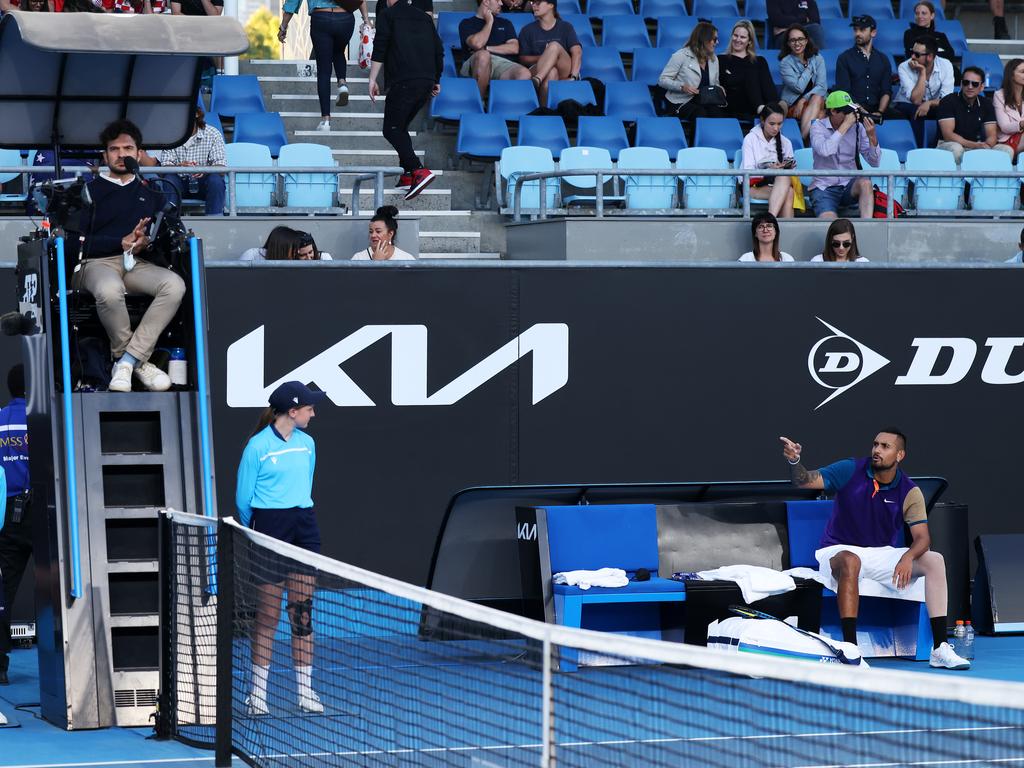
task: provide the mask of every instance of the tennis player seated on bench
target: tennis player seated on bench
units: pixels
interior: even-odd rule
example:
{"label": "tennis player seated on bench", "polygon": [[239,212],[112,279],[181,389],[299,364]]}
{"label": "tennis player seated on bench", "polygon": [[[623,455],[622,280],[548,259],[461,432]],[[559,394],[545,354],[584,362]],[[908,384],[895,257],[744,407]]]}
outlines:
{"label": "tennis player seated on bench", "polygon": [[[947,641],[947,590],[944,560],[941,554],[931,551],[924,498],[919,488],[899,467],[906,455],[906,437],[899,429],[888,427],[879,432],[874,439],[870,458],[844,459],[817,470],[806,470],[801,461],[802,445],[782,436],[783,454],[790,466],[792,483],[800,488],[823,490],[835,494],[834,508],[815,555],[821,565],[827,560],[837,584],[837,602],[844,641],[856,644],[860,578],[892,583],[897,589],[906,589],[913,577],[923,576],[925,580],[925,600],[933,636],[933,648],[929,660],[930,666],[951,669],[969,669],[970,663],[956,654]],[[910,527],[912,542],[909,548],[903,546],[903,523]]]}

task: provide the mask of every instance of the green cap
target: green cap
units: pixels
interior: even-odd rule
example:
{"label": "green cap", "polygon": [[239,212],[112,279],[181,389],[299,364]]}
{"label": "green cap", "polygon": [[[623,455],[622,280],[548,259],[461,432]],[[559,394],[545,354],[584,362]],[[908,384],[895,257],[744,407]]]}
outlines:
{"label": "green cap", "polygon": [[853,100],[847,91],[837,90],[829,94],[826,99],[825,106],[828,109],[839,109],[843,107],[853,105]]}

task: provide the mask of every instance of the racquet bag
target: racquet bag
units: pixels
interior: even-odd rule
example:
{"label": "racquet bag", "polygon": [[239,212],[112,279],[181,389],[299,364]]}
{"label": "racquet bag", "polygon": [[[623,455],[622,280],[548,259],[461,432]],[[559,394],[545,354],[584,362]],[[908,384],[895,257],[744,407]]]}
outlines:
{"label": "racquet bag", "polygon": [[739,615],[711,622],[708,627],[708,647],[733,652],[775,656],[826,663],[867,666],[855,644],[834,641],[819,634],[799,629],[775,617],[751,609],[734,606],[729,608]]}

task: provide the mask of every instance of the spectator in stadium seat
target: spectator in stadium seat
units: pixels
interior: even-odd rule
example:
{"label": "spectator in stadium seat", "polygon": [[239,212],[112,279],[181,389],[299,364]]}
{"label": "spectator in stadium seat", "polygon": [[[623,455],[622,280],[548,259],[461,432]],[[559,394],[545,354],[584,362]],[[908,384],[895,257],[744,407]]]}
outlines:
{"label": "spectator in stadium seat", "polygon": [[711,88],[718,89],[724,102],[725,93],[720,84],[719,73],[719,64],[715,51],[719,41],[718,32],[714,25],[705,21],[700,21],[695,26],[685,46],[678,50],[672,55],[659,76],[658,85],[664,89],[669,113],[683,119],[699,117],[716,117],[726,115],[724,106],[710,103],[715,98],[703,95],[711,93]]}
{"label": "spectator in stadium seat", "polygon": [[1006,144],[997,144],[997,120],[992,102],[983,96],[984,72],[979,67],[969,66],[963,70],[960,92],[950,94],[941,100],[937,109],[937,114],[941,135],[937,147],[952,152],[958,165],[964,152],[976,149],[999,149],[1014,157],[1014,148]]}
{"label": "spectator in stadium seat", "polygon": [[783,48],[789,29],[796,24],[800,26],[818,49],[824,48],[824,36],[816,0],[767,0],[768,24],[772,31],[775,48]]}
{"label": "spectator in stadium seat", "polygon": [[[844,641],[856,644],[860,578],[868,578],[903,589],[916,577],[923,576],[925,581],[925,600],[933,634],[933,648],[929,660],[932,667],[952,669],[969,669],[971,663],[957,655],[946,641],[947,585],[943,555],[931,550],[925,503],[921,489],[899,469],[907,450],[907,437],[896,427],[885,427],[874,437],[870,457],[859,459],[847,458],[815,470],[806,470],[801,461],[802,446],[782,436],[783,456],[789,464],[792,484],[799,488],[822,490],[835,494],[834,508],[825,528],[816,556],[821,574],[835,579],[839,617]],[[904,525],[908,526],[912,540],[910,547],[905,546]]]}
{"label": "spectator in stadium seat", "polygon": [[370,260],[374,261],[393,260],[415,260],[415,256],[397,247],[394,242],[397,236],[398,228],[397,216],[399,210],[393,206],[383,206],[378,208],[374,216],[370,221],[368,231],[369,246],[365,249],[358,251],[352,256],[352,260]]}
{"label": "spectator in stadium seat", "polygon": [[533,0],[532,9],[535,20],[523,28],[518,37],[520,63],[528,68],[538,92],[540,104],[546,105],[549,82],[557,80],[579,79],[582,61],[583,50],[573,26],[558,17],[557,0]]}
{"label": "spectator in stadium seat", "polygon": [[954,51],[945,33],[935,29],[935,7],[930,0],[922,0],[914,6],[914,20],[910,22],[909,27],[904,33],[905,58],[910,58],[914,43],[923,36],[931,36],[935,41],[938,56],[945,59],[954,59]]}
{"label": "spectator in stadium seat", "polygon": [[490,80],[524,80],[532,78],[530,71],[518,63],[519,42],[513,24],[499,15],[502,7],[500,0],[478,0],[476,14],[461,21],[459,25],[459,36],[465,58],[460,70],[462,76],[475,78],[482,97],[486,97]]}
{"label": "spectator in stadium seat", "polygon": [[1020,264],[1024,263],[1024,228],[1019,235],[1018,252],[1012,257],[1005,262],[1010,263]]}
{"label": "spectator in stadium seat", "polygon": [[[159,159],[159,165],[173,167],[196,166],[211,166],[226,167],[224,138],[218,129],[205,124],[205,113],[202,107],[196,106],[195,123],[192,135],[182,146],[161,151]],[[205,200],[205,215],[223,215],[225,207],[225,176],[218,174],[164,174],[160,177],[164,179],[175,189],[179,199],[199,197]]]}
{"label": "spectator in stadium seat", "polygon": [[865,262],[870,261],[865,257],[861,256],[859,252],[854,225],[849,219],[841,218],[833,220],[826,233],[823,253],[815,255],[810,261],[814,262]]}
{"label": "spectator in stadium seat", "polygon": [[787,30],[782,47],[778,55],[783,86],[781,98],[789,107],[788,115],[800,121],[802,137],[808,138],[811,123],[823,115],[824,101],[827,94],[827,76],[825,63],[815,44],[808,36],[805,27],[794,25]]}
{"label": "spectator in stadium seat", "polygon": [[[833,91],[826,100],[826,116],[812,123],[810,134],[813,156],[813,169],[818,170],[858,170],[858,154],[874,167],[879,166],[881,154],[874,122],[868,117],[859,120],[854,110],[855,106],[849,94],[843,91]],[[870,178],[858,178],[814,176],[809,188],[814,212],[820,218],[836,218],[841,207],[858,204],[861,218],[872,218],[874,209],[874,195]]]}
{"label": "spectator in stadium seat", "polygon": [[317,260],[333,260],[329,253],[319,251],[312,235],[306,232],[293,229],[286,226],[277,226],[272,229],[262,248],[250,248],[243,252],[239,258],[242,261],[261,261],[292,260],[296,261]]}
{"label": "spectator in stadium seat", "polygon": [[[164,196],[147,186],[128,168],[127,159],[137,163],[142,137],[138,127],[125,119],[108,124],[100,135],[108,171],[86,185],[93,203],[83,208],[81,216],[81,261],[72,275],[72,287],[88,291],[95,299],[100,321],[109,336],[114,363],[109,390],[117,392],[131,391],[133,374],[149,391],[165,391],[171,386],[168,375],[148,361],[160,335],[175,316],[186,290],[184,281],[176,273],[155,263],[160,257],[147,250],[150,241],[145,228],[164,206]],[[126,291],[146,294],[155,297],[133,333],[124,300]]]}
{"label": "spectator in stadium seat", "polygon": [[854,46],[840,54],[836,63],[836,89],[849,93],[854,102],[867,112],[882,115],[888,118],[903,117],[901,113],[889,109],[892,92],[892,70],[890,54],[874,49],[874,41],[877,34],[877,23],[870,14],[853,17],[850,25],[854,31]]}
{"label": "spectator in stadium seat", "polygon": [[171,12],[175,15],[214,16],[222,15],[223,11],[223,0],[171,0]]}
{"label": "spectator in stadium seat", "polygon": [[753,217],[751,223],[752,249],[739,257],[738,262],[794,262],[793,256],[781,251],[779,247],[780,231],[779,224],[775,216],[768,212],[760,212]]}
{"label": "spectator in stadium seat", "polygon": [[993,105],[998,126],[997,140],[1000,145],[1010,146],[1014,151],[1016,157],[1023,148],[1019,145],[1024,131],[1024,108],[1021,103],[1024,98],[1024,59],[1015,58],[1008,61],[1004,69],[1002,87],[993,95]]}
{"label": "spectator in stadium seat", "polygon": [[[742,169],[772,169],[791,168],[795,166],[794,153],[791,141],[780,132],[785,118],[784,104],[768,102],[759,113],[760,122],[747,133],[742,144]],[[751,177],[750,192],[752,198],[768,201],[768,211],[775,216],[793,218],[793,200],[794,194],[791,177],[783,176],[758,178]]]}
{"label": "spectator in stadium seat", "polygon": [[778,92],[765,59],[757,55],[754,29],[750,21],[740,20],[733,27],[727,52],[718,57],[720,82],[726,93],[728,104],[726,110],[728,115],[750,123],[766,103],[778,101]]}
{"label": "spectator in stadium seat", "polygon": [[911,57],[898,66],[900,85],[892,106],[910,121],[919,146],[923,145],[924,120],[934,120],[940,100],[954,91],[954,73],[952,64],[946,59],[936,57],[935,39],[927,35],[919,37],[914,43]]}

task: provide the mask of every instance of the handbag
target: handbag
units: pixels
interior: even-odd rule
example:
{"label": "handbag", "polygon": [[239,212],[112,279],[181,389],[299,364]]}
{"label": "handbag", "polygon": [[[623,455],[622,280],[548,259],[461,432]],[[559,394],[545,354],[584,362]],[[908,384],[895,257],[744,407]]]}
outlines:
{"label": "handbag", "polygon": [[1021,138],[1024,133],[1017,132],[1019,133],[1012,134],[1007,141],[1002,143],[1013,148],[1016,153],[1018,151],[1019,145]]}
{"label": "handbag", "polygon": [[723,107],[727,106],[727,100],[725,92],[721,86],[711,85],[701,85],[697,96],[698,102],[701,106]]}
{"label": "handbag", "polygon": [[361,69],[367,69],[371,66],[371,62],[375,32],[375,28],[365,22],[360,28],[360,39],[358,51],[358,64]]}
{"label": "handbag", "polygon": [[[886,218],[887,212],[888,196],[875,185],[873,188],[874,203],[873,218]],[[895,199],[893,201],[893,217],[898,218],[906,216],[905,208]]]}

